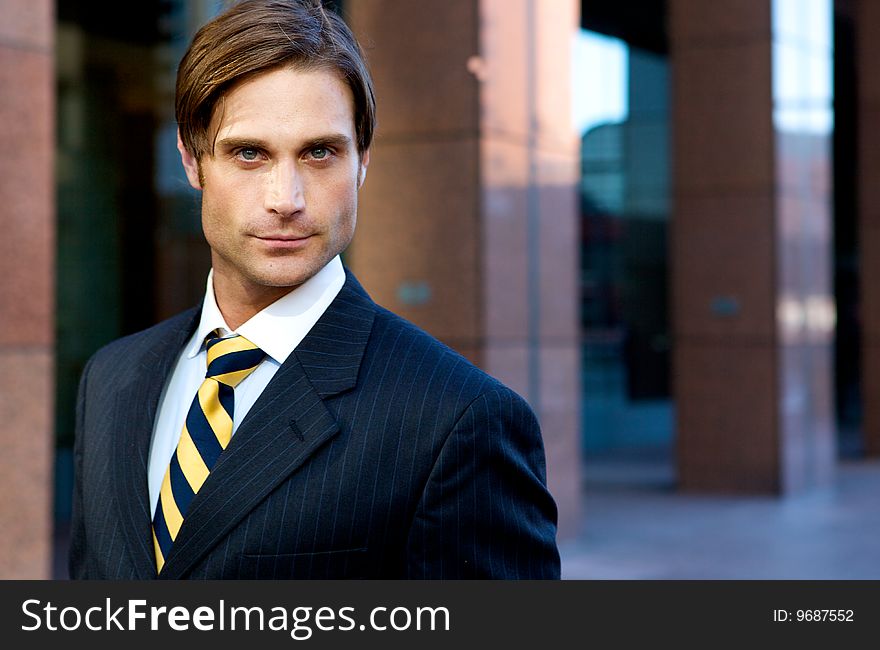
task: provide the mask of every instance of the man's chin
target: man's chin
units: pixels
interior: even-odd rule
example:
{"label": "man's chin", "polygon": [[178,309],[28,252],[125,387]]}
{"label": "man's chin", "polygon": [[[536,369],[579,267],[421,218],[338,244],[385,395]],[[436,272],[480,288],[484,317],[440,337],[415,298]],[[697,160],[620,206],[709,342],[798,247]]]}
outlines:
{"label": "man's chin", "polygon": [[251,278],[252,282],[267,288],[285,289],[292,289],[297,287],[304,283],[316,274],[323,267],[318,267],[314,269],[307,269],[299,268],[295,270],[267,272]]}

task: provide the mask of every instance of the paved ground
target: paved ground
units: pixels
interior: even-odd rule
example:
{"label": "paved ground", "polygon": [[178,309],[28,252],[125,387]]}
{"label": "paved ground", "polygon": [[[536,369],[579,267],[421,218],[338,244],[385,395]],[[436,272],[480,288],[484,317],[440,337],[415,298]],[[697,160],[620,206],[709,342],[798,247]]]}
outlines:
{"label": "paved ground", "polygon": [[880,579],[880,461],[850,460],[840,461],[833,486],[800,496],[783,498],[694,496],[675,493],[673,472],[660,461],[616,460],[587,463],[583,520],[580,538],[560,544],[565,579]]}

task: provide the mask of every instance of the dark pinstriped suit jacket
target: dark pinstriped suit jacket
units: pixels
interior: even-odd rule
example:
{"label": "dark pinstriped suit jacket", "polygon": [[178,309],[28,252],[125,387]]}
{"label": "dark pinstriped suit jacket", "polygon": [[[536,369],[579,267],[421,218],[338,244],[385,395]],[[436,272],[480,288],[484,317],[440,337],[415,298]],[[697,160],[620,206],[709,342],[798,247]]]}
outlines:
{"label": "dark pinstriped suit jacket", "polygon": [[[193,502],[160,577],[169,579],[406,578],[559,578],[560,568],[556,542],[556,507],[545,486],[545,460],[539,428],[532,411],[519,396],[416,327],[374,304],[350,273],[340,294],[280,369],[249,412]],[[147,579],[156,577],[147,484],[147,460],[159,396],[180,351],[198,323],[199,313],[195,309],[102,348],[87,364],[80,384],[75,452],[75,485],[70,567],[73,578]]]}

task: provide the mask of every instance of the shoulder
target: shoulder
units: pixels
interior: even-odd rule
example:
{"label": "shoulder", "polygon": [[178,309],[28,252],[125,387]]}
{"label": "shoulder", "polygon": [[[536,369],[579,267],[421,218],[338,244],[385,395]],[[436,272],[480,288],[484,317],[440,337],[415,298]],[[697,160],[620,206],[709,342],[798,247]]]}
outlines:
{"label": "shoulder", "polygon": [[504,400],[514,403],[520,409],[530,410],[524,399],[497,379],[478,367],[471,361],[410,321],[375,303],[353,275],[347,271],[347,283],[338,297],[338,305],[349,315],[356,315],[365,339],[364,355],[360,375],[361,380],[374,387],[381,386],[383,392],[394,390],[393,399],[401,399],[400,392],[410,395],[423,394],[425,401],[447,409],[451,404],[459,414],[479,398]]}
{"label": "shoulder", "polygon": [[421,390],[431,392],[427,399],[442,399],[455,405],[454,410],[461,413],[476,402],[482,400],[507,402],[518,408],[529,410],[525,400],[499,380],[477,366],[471,361],[421,328],[400,316],[380,306],[376,306],[373,327],[367,352],[373,363],[387,368],[388,374],[394,378],[399,390]]}
{"label": "shoulder", "polygon": [[98,372],[104,368],[117,366],[121,363],[129,363],[143,360],[151,355],[159,355],[171,348],[179,348],[191,333],[200,313],[200,308],[193,308],[169,318],[146,329],[128,335],[108,343],[93,354],[86,367],[86,371]]}

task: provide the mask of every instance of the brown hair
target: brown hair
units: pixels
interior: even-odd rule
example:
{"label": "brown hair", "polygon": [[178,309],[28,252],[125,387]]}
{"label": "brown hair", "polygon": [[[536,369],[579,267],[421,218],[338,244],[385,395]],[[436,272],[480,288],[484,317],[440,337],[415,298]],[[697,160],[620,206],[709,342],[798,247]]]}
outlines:
{"label": "brown hair", "polygon": [[214,147],[209,141],[208,129],[216,105],[233,86],[251,77],[287,65],[306,68],[328,68],[338,73],[351,89],[354,97],[354,120],[358,151],[362,155],[370,146],[375,125],[375,102],[372,83],[362,50],[348,27],[340,17],[322,7],[320,0],[241,0],[199,29],[178,68],[175,105],[176,116],[183,145],[198,160]]}

